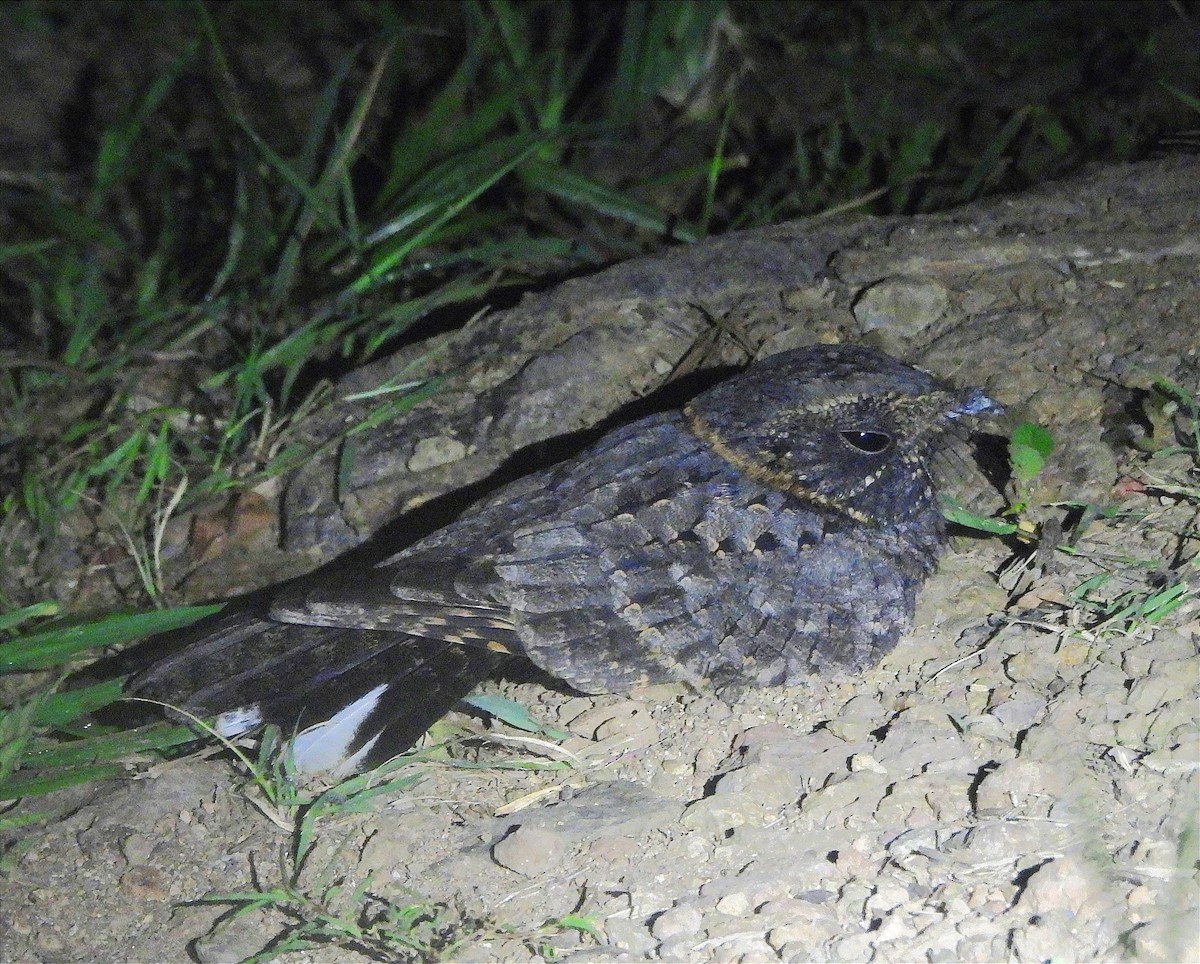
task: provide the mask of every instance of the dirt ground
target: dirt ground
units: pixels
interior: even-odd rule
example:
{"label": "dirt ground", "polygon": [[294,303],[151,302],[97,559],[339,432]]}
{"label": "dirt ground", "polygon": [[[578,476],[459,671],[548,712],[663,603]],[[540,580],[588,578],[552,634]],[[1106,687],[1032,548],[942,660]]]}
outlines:
{"label": "dirt ground", "polygon": [[[734,706],[674,690],[587,699],[529,684],[491,684],[570,735],[549,747],[518,742],[516,731],[464,718],[462,726],[489,739],[458,759],[491,761],[486,768],[421,762],[416,785],[374,798],[365,813],[338,807],[316,824],[315,843],[294,880],[295,816],[269,807],[238,766],[218,759],[172,762],[59,804],[67,815],[33,834],[3,885],[0,954],[5,961],[240,960],[321,919],[342,922],[344,937],[287,959],[325,961],[403,958],[399,907],[416,906],[407,937],[454,960],[895,961],[1200,960],[1200,722],[1200,571],[1197,567],[1197,480],[1187,454],[1148,459],[1133,442],[1163,443],[1180,422],[1143,392],[1156,374],[1196,390],[1199,380],[1200,163],[1178,160],[1114,170],[937,217],[784,225],[633,263],[528,300],[488,330],[529,323],[526,353],[502,373],[473,328],[451,339],[473,392],[447,395],[393,430],[412,448],[428,438],[462,438],[454,459],[430,465],[392,454],[404,478],[364,480],[359,522],[398,505],[481,478],[508,453],[559,423],[604,416],[585,399],[570,413],[529,389],[531,380],[568,377],[582,337],[639,344],[620,363],[662,377],[696,337],[678,322],[701,282],[711,314],[735,310],[743,333],[769,348],[818,339],[865,336],[958,382],[979,385],[1009,405],[1013,419],[1045,423],[1060,443],[1030,501],[1033,521],[1067,524],[1063,547],[1022,554],[998,540],[960,536],[922,595],[914,630],[880,666],[860,676],[753,694]],[[289,886],[291,894],[231,921],[228,904],[200,903],[211,894],[264,894]],[[1159,620],[1145,602],[1176,584],[1184,603]],[[1062,502],[1092,503],[1120,510],[1072,528],[1078,512]],[[596,406],[617,407],[631,382],[621,370],[605,374],[622,387]],[[499,429],[481,435],[478,411],[452,407],[469,395]],[[225,559],[227,584],[261,580]],[[500,769],[495,762],[540,760],[538,769]],[[642,305],[642,328],[630,329],[631,305]],[[531,359],[558,359],[544,377]]]}

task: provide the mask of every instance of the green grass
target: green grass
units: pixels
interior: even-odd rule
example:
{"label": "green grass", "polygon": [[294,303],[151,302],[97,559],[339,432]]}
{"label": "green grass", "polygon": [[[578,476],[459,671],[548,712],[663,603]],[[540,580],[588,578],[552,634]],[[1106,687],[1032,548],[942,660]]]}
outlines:
{"label": "green grass", "polygon": [[[76,784],[128,776],[135,757],[150,750],[165,750],[196,741],[196,732],[188,727],[159,723],[129,731],[90,723],[89,715],[121,698],[121,678],[63,691],[59,689],[71,667],[101,648],[122,645],[153,633],[177,628],[218,610],[220,606],[195,606],[175,609],[111,615],[98,619],[57,619],[36,631],[0,642],[0,677],[26,686],[11,688],[0,718],[0,801],[36,796]],[[23,622],[50,614],[54,604],[43,604],[7,615],[5,629],[13,630]]]}
{"label": "green grass", "polygon": [[[83,516],[97,515],[134,559],[145,599],[163,605],[162,531],[169,518],[216,494],[276,476],[310,454],[287,437],[291,418],[322,399],[318,367],[345,368],[369,359],[430,313],[478,303],[491,292],[527,278],[519,264],[572,266],[602,260],[598,251],[541,230],[518,213],[539,196],[609,225],[605,249],[638,250],[625,231],[660,239],[695,240],[697,230],[563,162],[570,147],[611,130],[604,122],[570,120],[562,115],[586,60],[565,71],[560,55],[535,53],[519,7],[465,7],[474,30],[461,64],[391,144],[366,141],[366,130],[394,72],[395,44],[383,48],[358,90],[348,90],[349,76],[364,56],[348,54],[323,91],[309,129],[291,133],[299,148],[287,155],[247,117],[218,29],[204,7],[195,7],[199,37],[102,139],[85,196],[70,199],[35,190],[15,201],[30,236],[0,248],[0,264],[22,291],[30,313],[48,320],[38,344],[4,366],[0,390],[16,450],[5,466],[17,483],[0,504],[0,521],[19,540],[48,539]],[[232,184],[229,210],[199,226],[208,243],[200,264],[188,263],[195,244],[181,229],[218,198],[190,197],[173,208],[169,190],[151,230],[131,239],[114,229],[131,194],[203,175],[172,139],[169,107],[182,75],[207,70],[219,85],[218,135],[230,144],[227,155],[203,159]],[[146,392],[138,380],[149,360],[180,360],[155,369],[192,393],[178,399]],[[77,402],[46,426],[47,401],[69,390]],[[379,183],[373,197],[361,199],[353,181],[367,167]],[[379,419],[403,409],[403,397],[381,407]],[[463,98],[474,103],[473,113],[463,117]]]}
{"label": "green grass", "polygon": [[265,962],[291,952],[341,946],[367,954],[391,957],[403,950],[428,958],[453,947],[454,935],[464,927],[461,919],[446,908],[421,902],[399,905],[374,893],[370,876],[355,884],[339,868],[338,859],[349,838],[321,866],[313,866],[318,824],[342,815],[364,813],[380,798],[404,792],[421,781],[417,755],[402,756],[372,772],[351,777],[335,785],[310,789],[302,784],[276,728],[268,728],[260,744],[257,758],[252,760],[239,750],[235,751],[250,779],[247,797],[269,820],[290,834],[290,847],[281,856],[278,869],[257,867],[254,890],[211,894],[200,901],[230,908],[218,927],[227,927],[246,914],[267,913],[278,930],[249,961]]}
{"label": "green grass", "polygon": [[[362,842],[349,830],[332,852],[318,860],[316,842],[336,836],[339,818],[367,813],[387,799],[418,786],[430,765],[460,768],[560,770],[566,765],[560,760],[517,758],[473,764],[447,755],[446,744],[434,744],[398,757],[371,772],[354,775],[331,785],[299,775],[277,727],[267,727],[253,760],[238,747],[231,747],[247,779],[246,797],[272,823],[289,833],[290,844],[275,868],[258,867],[251,890],[207,895],[200,901],[230,908],[218,926],[227,927],[243,915],[264,913],[272,923],[262,932],[272,934],[249,962],[266,962],[288,953],[338,946],[383,960],[410,953],[422,959],[439,959],[450,954],[461,941],[483,933],[499,932],[496,923],[470,920],[449,906],[416,899],[401,903],[382,895],[388,884],[376,886],[371,874],[356,879],[354,854]],[[542,730],[516,703],[493,696],[471,701],[519,729]],[[594,926],[585,916],[570,915],[546,925],[550,932],[566,929],[595,934]]]}

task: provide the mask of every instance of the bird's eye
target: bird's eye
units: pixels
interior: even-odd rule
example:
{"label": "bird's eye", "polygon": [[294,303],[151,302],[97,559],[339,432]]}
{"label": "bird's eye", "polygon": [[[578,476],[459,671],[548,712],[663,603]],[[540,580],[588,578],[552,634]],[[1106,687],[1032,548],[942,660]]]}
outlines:
{"label": "bird's eye", "polygon": [[884,432],[853,430],[844,430],[839,433],[843,440],[853,448],[863,453],[875,455],[880,454],[888,449],[892,443],[892,437]]}

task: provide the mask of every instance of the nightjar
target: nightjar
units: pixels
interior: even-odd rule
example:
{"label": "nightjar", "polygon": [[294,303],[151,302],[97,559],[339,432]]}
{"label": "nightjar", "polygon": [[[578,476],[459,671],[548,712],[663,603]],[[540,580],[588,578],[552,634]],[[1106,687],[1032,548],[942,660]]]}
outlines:
{"label": "nightjar", "polygon": [[215,720],[219,733],[233,736],[270,722],[295,735],[293,750],[300,769],[345,772],[382,762],[410,746],[428,726],[507,660],[524,658],[583,693],[624,690],[674,680],[730,698],[746,688],[791,683],[810,675],[868,667],[893,647],[911,620],[917,588],[934,567],[946,537],[928,466],[941,434],[957,418],[997,412],[999,406],[977,391],[954,391],[927,374],[863,346],[805,347],[772,356],[698,396],[682,410],[647,417],[614,431],[576,458],[512,483],[466,511],[458,520],[374,567],[270,591],[261,611],[219,614],[193,628],[191,643],[132,678],[128,690]]}

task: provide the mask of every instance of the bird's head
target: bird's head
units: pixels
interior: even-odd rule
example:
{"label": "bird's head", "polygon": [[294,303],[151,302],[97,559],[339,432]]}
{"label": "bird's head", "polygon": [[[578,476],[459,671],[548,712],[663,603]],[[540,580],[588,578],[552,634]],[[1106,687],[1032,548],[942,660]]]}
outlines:
{"label": "bird's head", "polygon": [[1000,406],[977,390],[957,391],[920,370],[861,345],[811,346],[773,355],[697,397],[686,409],[692,430],[741,471],[763,483],[867,524],[879,526],[899,524],[933,508],[936,499],[927,467],[930,452],[943,430],[960,418],[1001,412]]}

